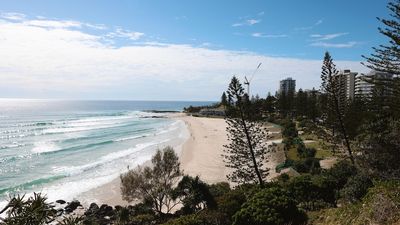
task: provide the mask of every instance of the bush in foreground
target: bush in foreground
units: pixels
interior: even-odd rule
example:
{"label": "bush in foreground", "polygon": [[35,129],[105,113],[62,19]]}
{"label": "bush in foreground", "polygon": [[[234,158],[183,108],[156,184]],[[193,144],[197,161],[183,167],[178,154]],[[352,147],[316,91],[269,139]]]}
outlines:
{"label": "bush in foreground", "polygon": [[9,225],[38,225],[47,224],[51,222],[55,219],[57,213],[53,206],[49,203],[47,203],[47,198],[39,193],[34,193],[33,196],[26,199],[25,195],[21,196],[19,195],[14,197],[10,200],[8,204],[0,213],[1,214],[6,212],[7,217],[3,219],[0,217],[0,224]]}
{"label": "bush in foreground", "polygon": [[137,169],[131,170],[120,176],[121,182],[121,192],[124,200],[131,202],[135,200],[139,200],[152,206],[155,211],[160,214],[169,213],[176,204],[173,199],[173,186],[182,174],[180,167],[179,159],[173,148],[167,147],[162,150],[158,150],[151,160],[152,164],[152,167],[138,167]]}
{"label": "bush in foreground", "polygon": [[363,174],[358,174],[350,178],[344,187],[341,191],[341,196],[347,201],[351,203],[354,203],[361,200],[367,193],[368,189],[373,186],[373,183],[371,179],[367,176]]}
{"label": "bush in foreground", "polygon": [[235,225],[266,225],[289,224],[305,224],[307,220],[306,214],[298,209],[294,200],[290,196],[287,192],[280,188],[273,187],[271,188],[263,189],[250,198],[233,217],[234,222],[232,223]]}
{"label": "bush in foreground", "polygon": [[311,223],[317,225],[321,224],[340,225],[353,225],[376,224],[384,225],[395,224],[400,224],[400,181],[386,181],[375,184],[375,186],[369,189],[367,194],[362,199],[362,201],[355,204],[347,204],[342,207],[328,209],[318,212],[317,218]]}

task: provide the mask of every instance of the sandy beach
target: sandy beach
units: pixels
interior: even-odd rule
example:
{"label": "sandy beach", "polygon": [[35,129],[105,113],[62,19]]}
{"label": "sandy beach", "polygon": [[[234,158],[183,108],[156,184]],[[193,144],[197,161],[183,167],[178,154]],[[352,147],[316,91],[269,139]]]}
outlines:
{"label": "sandy beach", "polygon": [[[186,116],[185,114],[178,114],[173,116],[173,119],[184,121],[190,134],[189,138],[182,145],[177,148],[181,163],[181,167],[185,174],[192,176],[199,176],[204,181],[208,183],[228,182],[226,177],[229,173],[229,168],[226,168],[222,158],[223,150],[223,145],[227,144],[226,124],[223,119]],[[111,205],[127,205],[128,203],[122,199],[120,191],[120,181],[119,178],[112,182],[97,188],[81,195],[87,201],[83,204],[90,204],[90,202],[105,203]],[[284,160],[284,152],[277,152],[271,153],[267,167],[271,168],[269,179],[277,175],[274,169],[276,165]],[[273,142],[280,143],[281,139],[269,140],[269,145]],[[275,127],[269,126],[268,129],[277,132]]]}

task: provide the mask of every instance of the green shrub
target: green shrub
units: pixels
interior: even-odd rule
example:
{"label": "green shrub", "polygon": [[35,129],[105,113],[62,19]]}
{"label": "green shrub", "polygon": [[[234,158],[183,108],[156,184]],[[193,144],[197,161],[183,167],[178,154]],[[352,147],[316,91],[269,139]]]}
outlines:
{"label": "green shrub", "polygon": [[212,196],[215,198],[221,197],[223,195],[229,192],[231,189],[229,185],[229,183],[225,182],[220,182],[218,183],[209,185],[209,190]]}
{"label": "green shrub", "polygon": [[216,211],[210,211],[206,210],[198,213],[189,215],[183,216],[179,218],[171,220],[163,224],[164,225],[225,225],[229,224],[225,215],[220,213]]}
{"label": "green shrub", "polygon": [[218,211],[225,214],[229,219],[238,211],[241,209],[242,204],[246,202],[246,195],[244,190],[238,188],[236,189],[231,191],[218,198],[217,199]]}
{"label": "green shrub", "polygon": [[335,182],[335,187],[339,190],[343,188],[347,182],[349,178],[357,174],[358,172],[357,168],[348,161],[346,160],[342,160],[334,165],[333,167],[326,171],[325,175],[331,177],[328,179],[330,179]]}
{"label": "green shrub", "polygon": [[315,157],[316,153],[316,149],[314,148],[308,148],[303,144],[299,144],[297,148],[297,155],[301,158],[311,158]]}
{"label": "green shrub", "polygon": [[302,160],[296,161],[294,163],[293,168],[297,171],[301,173],[307,173],[316,174],[320,173],[321,169],[320,166],[319,159],[313,158],[307,158]]}
{"label": "green shrub", "polygon": [[332,188],[325,188],[329,185],[326,185],[318,179],[315,179],[315,176],[307,175],[302,175],[304,176],[295,177],[289,180],[285,185],[286,188],[289,193],[296,202],[298,206],[302,209],[309,211],[317,210],[331,206],[332,206],[335,199],[330,196],[334,196]]}
{"label": "green shrub", "polygon": [[281,188],[271,187],[273,188],[269,188],[263,189],[250,198],[233,217],[234,222],[232,223],[235,225],[265,225],[288,224],[304,224],[307,220],[305,213],[301,211],[297,208],[296,203],[290,196],[286,191]]}
{"label": "green shrub", "polygon": [[363,174],[358,174],[354,176],[349,178],[348,181],[344,187],[340,192],[342,197],[347,201],[353,203],[359,201],[366,195],[369,188],[373,186],[373,184],[370,178]]}
{"label": "green shrub", "polygon": [[318,217],[313,221],[313,224],[350,225],[379,224],[380,225],[399,224],[400,220],[400,181],[384,181],[376,184],[368,190],[368,192],[361,201],[354,204],[347,204],[339,208],[333,208],[322,211],[318,213]]}

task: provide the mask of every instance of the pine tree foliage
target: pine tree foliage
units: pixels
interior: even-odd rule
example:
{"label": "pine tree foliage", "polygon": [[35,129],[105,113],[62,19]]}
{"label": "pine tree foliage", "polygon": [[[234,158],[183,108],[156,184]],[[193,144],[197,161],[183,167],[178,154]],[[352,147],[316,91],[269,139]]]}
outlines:
{"label": "pine tree foliage", "polygon": [[223,92],[223,94],[221,96],[221,100],[220,104],[223,106],[227,106],[228,102],[228,100],[225,92]]}
{"label": "pine tree foliage", "polygon": [[[332,58],[328,52],[326,52],[323,63],[321,77],[322,80],[321,89],[327,96],[327,105],[325,110],[324,115],[326,121],[333,121],[337,123],[339,130],[344,141],[346,146],[349,157],[353,164],[355,163],[349,140],[343,119],[345,114],[347,104],[346,100],[341,99],[340,92],[340,83],[338,77],[339,71],[337,70]],[[332,116],[334,118],[328,118]],[[332,125],[334,128],[335,124]]]}
{"label": "pine tree foliage", "polygon": [[368,110],[372,112],[372,118],[363,127],[363,132],[358,137],[357,147],[360,152],[360,165],[369,173],[379,178],[400,179],[400,168],[399,164],[400,156],[400,144],[399,140],[400,128],[400,0],[394,0],[388,4],[391,18],[387,19],[377,18],[385,27],[379,28],[379,32],[388,38],[389,42],[385,45],[381,45],[377,47],[373,48],[374,52],[370,57],[362,56],[368,61],[364,64],[371,69],[380,72],[387,73],[380,76],[370,76],[366,81],[372,83],[374,87],[372,95],[368,100]]}
{"label": "pine tree foliage", "polygon": [[381,104],[384,111],[389,112],[387,116],[400,118],[400,0],[396,0],[388,3],[388,8],[391,13],[391,19],[377,18],[384,26],[384,28],[378,28],[380,33],[387,37],[389,40],[388,44],[373,48],[374,52],[370,57],[362,56],[368,61],[364,64],[371,69],[393,75],[393,79],[389,79],[385,77],[372,77],[374,78],[366,81],[372,83],[377,87],[374,94],[377,101],[373,101]]}
{"label": "pine tree foliage", "polygon": [[229,144],[225,145],[225,149],[224,160],[227,166],[233,169],[233,171],[228,177],[229,180],[236,183],[257,183],[262,187],[264,183],[264,180],[268,174],[268,170],[264,165],[267,160],[266,155],[269,150],[266,144],[267,136],[265,130],[260,123],[254,121],[251,104],[248,97],[245,93],[240,81],[235,77],[233,77],[230,84],[227,92],[229,101],[228,107],[226,111],[226,117]]}

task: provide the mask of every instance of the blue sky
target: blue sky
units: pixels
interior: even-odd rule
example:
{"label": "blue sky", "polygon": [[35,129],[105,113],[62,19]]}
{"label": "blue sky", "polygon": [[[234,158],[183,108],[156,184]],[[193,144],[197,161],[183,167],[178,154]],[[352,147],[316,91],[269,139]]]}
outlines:
{"label": "blue sky", "polygon": [[0,71],[3,75],[0,79],[0,97],[13,97],[95,99],[192,100],[216,100],[227,86],[230,77],[235,74],[241,77],[251,74],[259,62],[263,63],[253,82],[253,92],[264,96],[268,91],[273,92],[278,88],[278,81],[287,76],[295,78],[299,87],[306,88],[319,87],[319,74],[324,51],[330,51],[340,68],[366,72],[365,68],[360,65],[361,55],[371,54],[371,47],[387,42],[377,31],[379,24],[376,17],[387,17],[386,0],[379,1],[371,0],[365,1],[347,0],[323,1],[319,0],[299,1],[146,1],[75,1],[14,1],[2,0],[0,4],[0,44],[8,50],[0,52],[5,61],[0,63]]}

